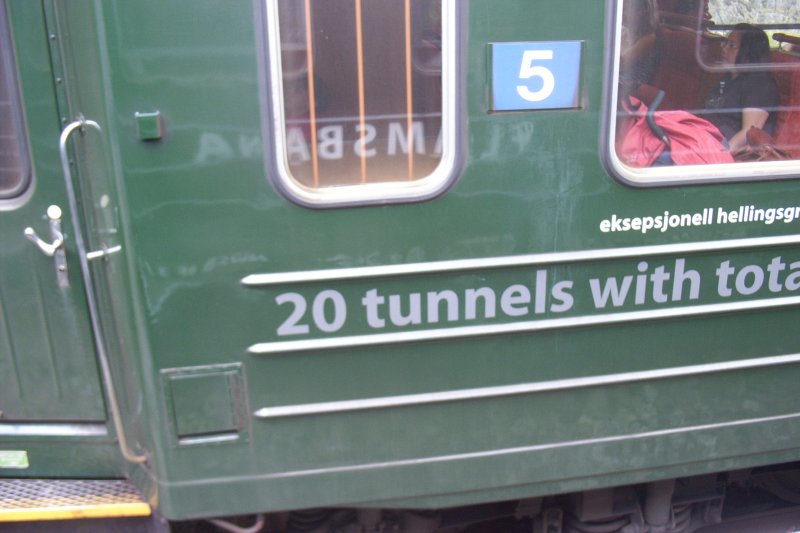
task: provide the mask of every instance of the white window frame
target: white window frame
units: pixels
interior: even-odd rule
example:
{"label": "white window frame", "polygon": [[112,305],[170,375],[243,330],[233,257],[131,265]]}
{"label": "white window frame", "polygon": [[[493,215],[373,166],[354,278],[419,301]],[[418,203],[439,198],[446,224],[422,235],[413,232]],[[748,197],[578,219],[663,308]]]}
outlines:
{"label": "white window frame", "polygon": [[460,100],[457,93],[457,0],[442,0],[442,94],[441,159],[435,170],[427,176],[418,180],[369,183],[317,188],[305,186],[292,177],[287,158],[287,145],[284,110],[284,103],[277,0],[264,0],[265,6],[269,70],[268,85],[271,101],[270,131],[272,136],[274,165],[274,182],[277,188],[291,200],[303,206],[320,208],[359,205],[413,202],[426,200],[439,195],[449,188],[456,177],[458,142],[457,114]]}
{"label": "white window frame", "polygon": [[613,2],[612,13],[614,24],[612,30],[612,46],[608,47],[611,55],[606,63],[611,65],[610,87],[608,92],[606,129],[601,136],[606,167],[613,176],[629,185],[643,187],[689,184],[787,179],[800,177],[800,160],[759,162],[738,162],[725,164],[681,165],[657,167],[630,167],[621,161],[616,151],[615,142],[618,106],[618,87],[620,71],[620,52],[621,48],[623,3],[621,0]]}

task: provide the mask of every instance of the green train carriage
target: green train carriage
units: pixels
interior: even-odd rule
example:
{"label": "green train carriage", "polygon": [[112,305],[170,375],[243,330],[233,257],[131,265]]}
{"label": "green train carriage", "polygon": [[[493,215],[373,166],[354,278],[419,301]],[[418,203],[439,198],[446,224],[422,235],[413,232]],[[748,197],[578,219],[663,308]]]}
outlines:
{"label": "green train carriage", "polygon": [[[78,528],[181,531],[186,521],[211,520],[227,531],[247,529],[245,515],[265,515],[251,528],[281,531],[790,532],[800,523],[797,305],[800,285],[797,103],[800,99],[799,13],[778,0],[765,7],[698,2],[556,2],[453,0],[69,1],[4,0],[2,6],[2,148],[0,157],[0,529],[27,531]],[[771,75],[779,100],[765,111],[774,123],[738,152],[707,126],[706,96],[731,74]],[[722,60],[729,32],[739,21],[758,25],[773,38],[768,61],[738,69]],[[651,127],[643,105],[657,127],[677,116],[714,134],[698,145]],[[629,58],[634,36],[648,42],[644,63]],[[639,128],[641,152],[630,149],[632,128]],[[64,490],[66,507],[46,498]]]}

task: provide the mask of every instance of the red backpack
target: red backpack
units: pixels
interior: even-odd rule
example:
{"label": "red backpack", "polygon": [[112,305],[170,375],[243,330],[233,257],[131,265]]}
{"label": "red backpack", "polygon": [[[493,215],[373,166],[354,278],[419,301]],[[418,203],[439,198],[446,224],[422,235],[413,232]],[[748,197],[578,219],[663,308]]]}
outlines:
{"label": "red backpack", "polygon": [[655,111],[651,116],[657,126],[656,132],[647,120],[648,106],[635,97],[622,98],[622,108],[627,114],[621,126],[616,145],[618,155],[625,164],[635,167],[649,167],[667,148],[674,164],[681,165],[730,163],[734,162],[733,156],[723,143],[724,137],[718,129],[708,121],[688,112],[679,110]]}

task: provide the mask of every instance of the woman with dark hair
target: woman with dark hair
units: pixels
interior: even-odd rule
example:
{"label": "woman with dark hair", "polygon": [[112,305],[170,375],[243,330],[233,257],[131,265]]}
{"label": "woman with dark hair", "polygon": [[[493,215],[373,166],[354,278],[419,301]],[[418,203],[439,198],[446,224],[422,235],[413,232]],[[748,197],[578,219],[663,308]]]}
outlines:
{"label": "woman with dark hair", "polygon": [[722,61],[730,69],[716,90],[709,96],[703,116],[717,127],[725,137],[732,151],[747,145],[746,133],[753,126],[762,129],[772,136],[774,132],[779,102],[779,93],[777,85],[771,73],[762,69],[747,68],[750,66],[769,63],[769,41],[764,31],[752,25],[743,23],[735,26],[723,44]]}

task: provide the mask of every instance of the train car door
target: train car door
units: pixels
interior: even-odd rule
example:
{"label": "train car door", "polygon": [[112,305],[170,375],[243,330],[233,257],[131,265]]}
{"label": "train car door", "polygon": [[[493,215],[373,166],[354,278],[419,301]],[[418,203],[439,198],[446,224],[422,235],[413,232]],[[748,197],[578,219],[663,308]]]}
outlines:
{"label": "train car door", "polygon": [[[58,77],[53,70],[48,42],[48,32],[41,3],[0,2],[0,171],[0,423],[102,421],[105,415],[92,335],[75,243],[75,231],[70,222],[67,193],[59,159],[58,138],[63,125],[58,107]],[[63,244],[59,245],[59,231],[63,236]]]}

